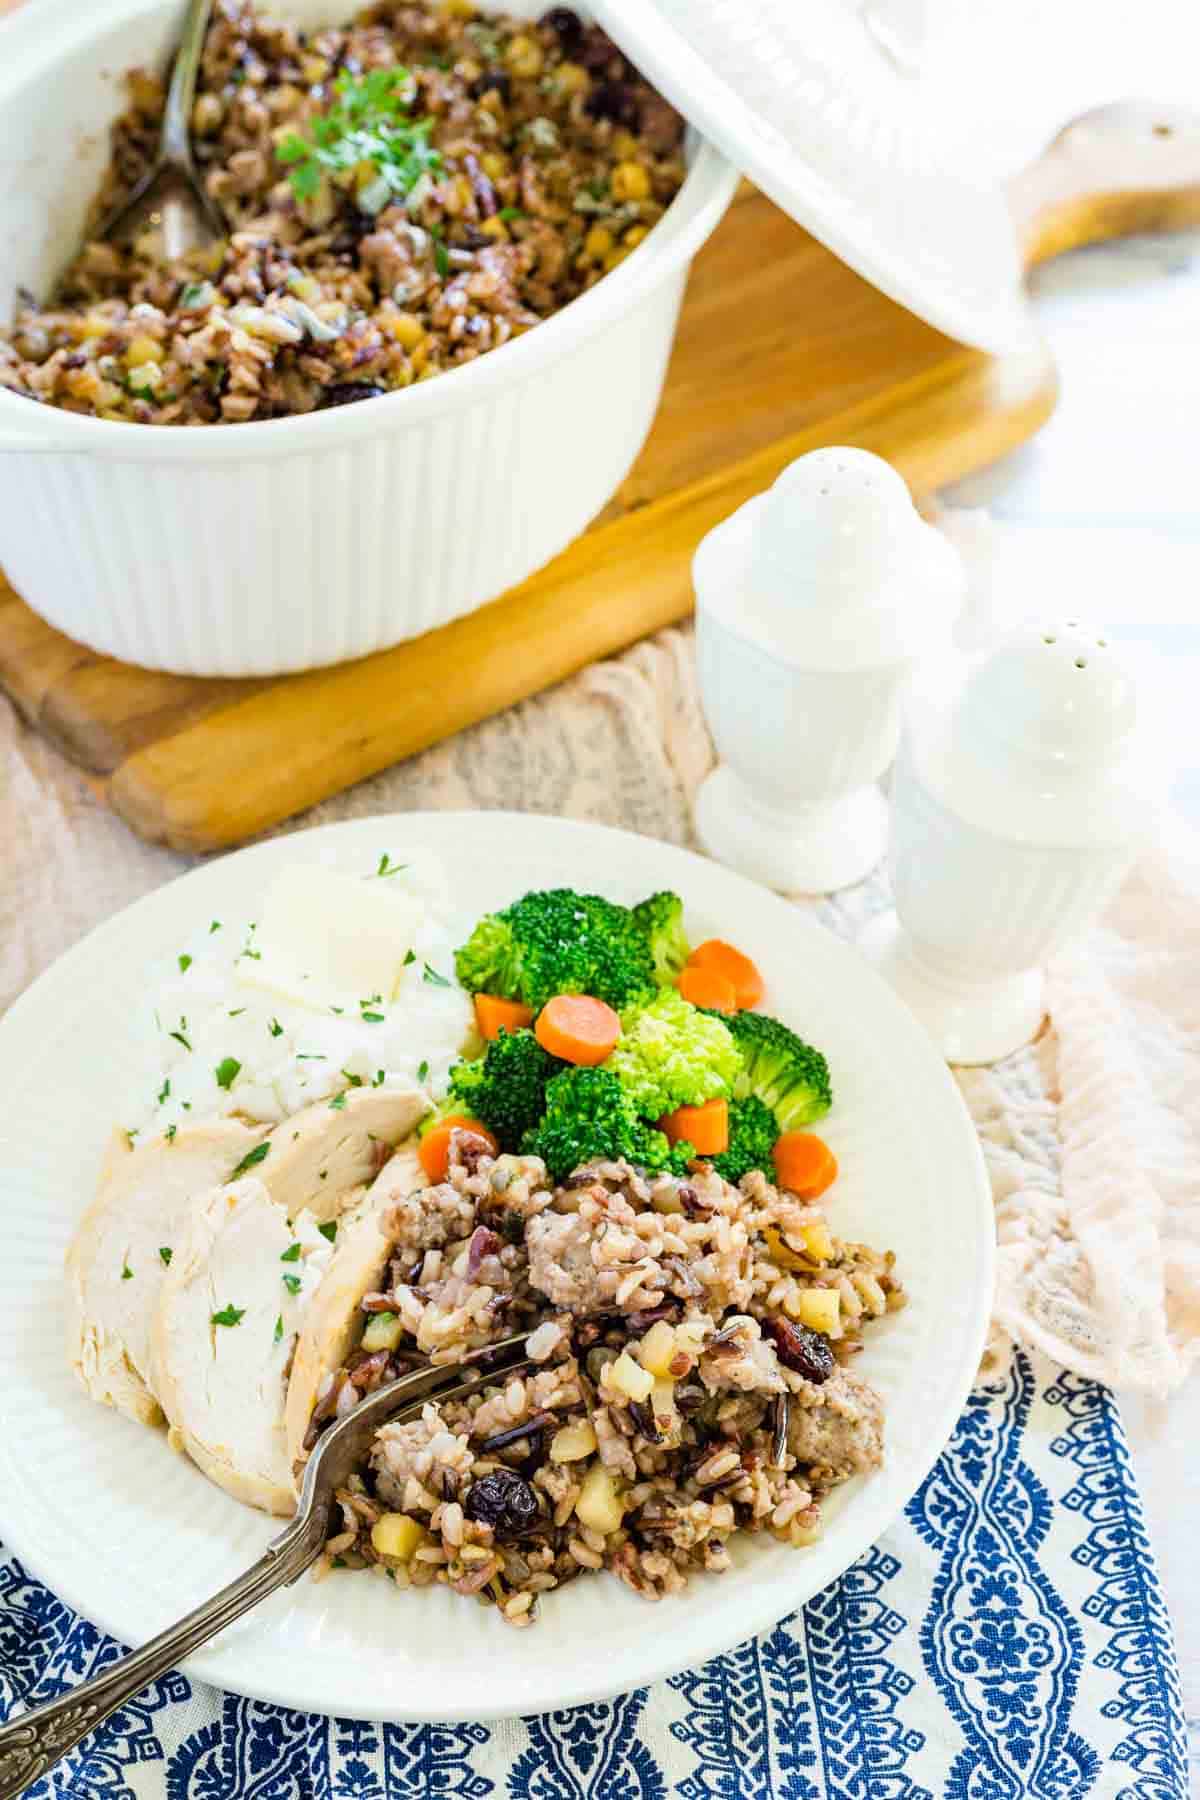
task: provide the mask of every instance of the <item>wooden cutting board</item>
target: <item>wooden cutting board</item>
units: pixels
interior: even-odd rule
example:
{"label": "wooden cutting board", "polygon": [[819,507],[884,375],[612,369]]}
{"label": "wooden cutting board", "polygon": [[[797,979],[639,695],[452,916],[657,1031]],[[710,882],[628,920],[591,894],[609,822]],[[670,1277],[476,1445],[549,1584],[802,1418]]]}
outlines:
{"label": "wooden cutting board", "polygon": [[[108,660],[66,639],[39,620],[0,577],[0,683],[27,718],[87,774],[96,792],[142,836],[188,852],[224,849],[689,614],[689,563],[699,537],[799,455],[830,442],[862,446],[894,461],[918,497],[989,463],[1031,436],[1054,408],[1057,379],[1046,349],[998,360],[955,344],[887,300],[757,193],[746,188],[694,267],[660,413],[642,454],[604,515],[562,555],[527,581],[466,619],[355,664],[273,680],[207,680],[157,674]],[[1200,119],[1132,105],[1091,114],[1071,127],[1012,185],[1013,212],[1028,263],[1114,235],[1200,223]]]}

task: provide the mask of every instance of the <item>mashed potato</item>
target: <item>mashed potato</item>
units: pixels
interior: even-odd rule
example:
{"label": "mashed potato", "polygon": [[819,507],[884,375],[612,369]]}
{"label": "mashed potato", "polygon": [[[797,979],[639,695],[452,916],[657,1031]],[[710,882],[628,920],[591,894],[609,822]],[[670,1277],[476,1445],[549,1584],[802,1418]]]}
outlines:
{"label": "mashed potato", "polygon": [[260,961],[257,920],[230,916],[201,921],[153,985],[144,1020],[144,1087],[121,1123],[136,1136],[228,1114],[273,1124],[306,1105],[357,1083],[386,1087],[417,1081],[439,1096],[445,1089],[449,1068],[473,1037],[471,1001],[455,982],[445,876],[437,859],[424,852],[388,854],[386,875],[364,872],[364,880],[385,880],[391,893],[413,897],[420,909],[408,961],[393,1000],[366,993],[346,996],[342,1006],[302,1004],[242,979]]}

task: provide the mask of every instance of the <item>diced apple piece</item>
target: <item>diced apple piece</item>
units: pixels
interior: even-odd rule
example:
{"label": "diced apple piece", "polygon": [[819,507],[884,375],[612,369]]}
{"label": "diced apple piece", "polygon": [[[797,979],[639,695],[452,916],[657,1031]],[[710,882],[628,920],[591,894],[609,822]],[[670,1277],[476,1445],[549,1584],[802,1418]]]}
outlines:
{"label": "diced apple piece", "polygon": [[831,1338],[841,1336],[840,1305],[840,1294],[834,1289],[801,1289],[792,1304],[785,1305],[785,1310],[800,1323]]}
{"label": "diced apple piece", "polygon": [[589,1420],[585,1420],[563,1426],[556,1434],[550,1445],[550,1458],[552,1462],[559,1463],[577,1461],[594,1454],[597,1447],[596,1434]]}
{"label": "diced apple piece", "polygon": [[585,1526],[605,1536],[620,1527],[624,1511],[624,1506],[613,1477],[603,1463],[597,1462],[592,1465],[584,1479],[575,1507],[576,1515]]}
{"label": "diced apple piece", "polygon": [[605,1372],[608,1384],[634,1401],[644,1402],[652,1391],[654,1380],[652,1373],[633,1359],[626,1350],[622,1352]]}
{"label": "diced apple piece", "polygon": [[404,1334],[404,1329],[397,1315],[385,1312],[372,1315],[363,1333],[362,1348],[368,1352],[391,1351],[397,1348]]}
{"label": "diced apple piece", "polygon": [[834,1240],[824,1219],[816,1219],[800,1228],[808,1258],[820,1264],[832,1259],[835,1251]]}
{"label": "diced apple piece", "polygon": [[676,1353],[676,1336],[674,1328],[664,1320],[657,1320],[641,1340],[638,1350],[638,1358],[643,1368],[648,1370],[656,1377],[665,1377],[669,1374],[671,1361]]}
{"label": "diced apple piece", "polygon": [[373,1548],[381,1556],[400,1561],[409,1561],[427,1535],[422,1526],[412,1518],[402,1513],[385,1513],[373,1525],[371,1535]]}

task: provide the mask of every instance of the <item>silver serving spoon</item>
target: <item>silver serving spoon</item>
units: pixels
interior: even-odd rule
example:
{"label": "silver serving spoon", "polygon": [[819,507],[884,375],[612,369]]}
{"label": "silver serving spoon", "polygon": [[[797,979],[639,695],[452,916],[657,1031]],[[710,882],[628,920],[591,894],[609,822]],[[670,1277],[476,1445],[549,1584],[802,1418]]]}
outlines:
{"label": "silver serving spoon", "polygon": [[228,234],[221,212],[205,191],[193,160],[190,123],[204,41],[213,0],[188,0],[167,95],[156,158],[128,197],[105,218],[91,237],[95,240],[128,242],[152,231],[158,235],[165,260],[173,260],[191,250],[206,247]]}
{"label": "silver serving spoon", "polygon": [[419,1370],[372,1394],[321,1437],[306,1467],[296,1515],[255,1564],[191,1613],[104,1672],[54,1700],[0,1727],[0,1800],[15,1800],[108,1716],[276,1590],[297,1580],[319,1556],[327,1539],[336,1491],[365,1460],[375,1433],[383,1424],[416,1410],[432,1397],[444,1401],[465,1397],[527,1365],[523,1333],[488,1348],[473,1359],[480,1372],[465,1380],[463,1364]]}

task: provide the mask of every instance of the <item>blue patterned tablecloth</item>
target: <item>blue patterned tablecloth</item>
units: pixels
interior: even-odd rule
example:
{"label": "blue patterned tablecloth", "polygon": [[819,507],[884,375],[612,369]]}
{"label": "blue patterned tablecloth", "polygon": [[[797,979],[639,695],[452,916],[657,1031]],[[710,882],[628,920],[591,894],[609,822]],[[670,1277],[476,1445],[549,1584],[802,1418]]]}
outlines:
{"label": "blue patterned tablecloth", "polygon": [[[305,1715],[215,1692],[173,1674],[112,1719],[32,1793],[93,1800],[477,1800],[957,1800],[1186,1800],[1184,1730],[1172,1635],[1115,1404],[1104,1388],[1021,1355],[1002,1386],[975,1392],[946,1451],[895,1527],[841,1579],[777,1629],[698,1669],[608,1703],[498,1725],[369,1725]],[[0,1712],[48,1698],[111,1661],[120,1651],[10,1561],[0,1560]]]}

